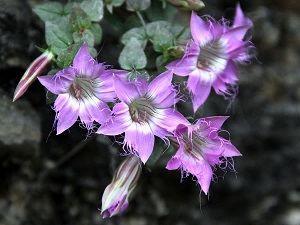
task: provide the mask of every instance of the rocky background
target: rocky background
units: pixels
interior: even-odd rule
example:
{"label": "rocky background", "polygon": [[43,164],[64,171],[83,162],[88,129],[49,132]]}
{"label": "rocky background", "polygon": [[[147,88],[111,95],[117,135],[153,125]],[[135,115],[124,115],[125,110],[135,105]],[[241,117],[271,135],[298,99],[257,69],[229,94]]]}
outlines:
{"label": "rocky background", "polygon": [[[223,180],[224,173],[217,173],[218,177],[211,185],[209,197],[199,193],[200,187],[189,177],[180,182],[180,171],[168,171],[164,169],[167,157],[163,158],[151,171],[144,170],[134,196],[127,211],[120,216],[103,220],[98,209],[101,208],[101,197],[106,185],[110,182],[114,169],[119,161],[117,149],[111,146],[112,141],[99,135],[86,138],[85,132],[76,126],[56,137],[53,127],[54,113],[50,106],[45,104],[42,86],[36,81],[21,99],[12,103],[14,89],[27,67],[40,53],[36,50],[35,46],[43,46],[43,25],[31,11],[31,6],[42,1],[34,0],[0,0],[0,225],[7,225],[172,225],[300,225],[300,30],[300,3],[296,0],[274,1],[266,0],[241,1],[242,7],[248,16],[254,20],[255,28],[251,31],[253,42],[258,49],[257,56],[248,67],[240,66],[239,94],[228,112],[226,112],[227,104],[220,96],[212,95],[197,116],[230,115],[230,119],[225,124],[224,128],[230,132],[230,138],[244,156],[236,157],[234,165],[237,173],[228,172]],[[212,14],[216,17],[233,15],[235,1],[212,0],[206,2],[207,6],[203,12]],[[118,51],[111,32],[104,27],[104,41],[107,49],[111,48]],[[110,61],[106,60],[110,64],[116,63],[116,55],[111,55]]]}

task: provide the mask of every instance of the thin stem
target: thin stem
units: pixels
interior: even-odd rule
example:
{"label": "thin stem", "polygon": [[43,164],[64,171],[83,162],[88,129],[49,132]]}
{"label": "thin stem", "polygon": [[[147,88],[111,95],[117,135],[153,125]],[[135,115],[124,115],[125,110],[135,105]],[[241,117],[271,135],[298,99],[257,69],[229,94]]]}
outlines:
{"label": "thin stem", "polygon": [[144,28],[146,28],[146,24],[140,12],[138,11],[136,11],[137,15],[139,18]]}

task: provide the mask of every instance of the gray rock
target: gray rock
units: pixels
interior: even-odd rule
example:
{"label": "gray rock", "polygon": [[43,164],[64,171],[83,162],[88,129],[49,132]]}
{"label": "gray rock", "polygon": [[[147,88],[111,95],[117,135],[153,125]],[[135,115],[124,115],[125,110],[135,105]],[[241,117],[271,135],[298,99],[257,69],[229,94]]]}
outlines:
{"label": "gray rock", "polygon": [[21,99],[13,103],[12,101],[12,97],[7,94],[2,90],[0,90],[0,96],[1,100],[0,109],[0,150],[1,148],[0,156],[6,153],[15,157],[28,157],[34,155],[38,149],[41,139],[41,123],[40,116],[33,108],[27,100]]}

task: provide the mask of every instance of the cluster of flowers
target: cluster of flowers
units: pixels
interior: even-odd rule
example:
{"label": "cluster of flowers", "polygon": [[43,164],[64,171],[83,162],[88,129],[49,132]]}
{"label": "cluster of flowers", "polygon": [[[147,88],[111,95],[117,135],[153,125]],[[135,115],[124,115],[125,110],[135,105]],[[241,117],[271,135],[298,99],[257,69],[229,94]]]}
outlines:
{"label": "cluster of flowers", "polygon": [[[56,112],[57,134],[62,133],[73,125],[79,118],[84,127],[90,130],[95,130],[95,124],[100,124],[95,133],[113,136],[125,133],[123,147],[130,153],[117,170],[111,184],[105,190],[102,201],[102,211],[103,217],[110,217],[123,211],[128,205],[128,196],[135,187],[141,172],[141,165],[146,163],[153,151],[155,143],[155,136],[176,147],[177,152],[166,165],[167,170],[176,170],[180,168],[183,173],[191,174],[197,178],[203,192],[207,195],[213,175],[213,167],[221,164],[229,157],[241,155],[231,142],[219,136],[218,133],[227,116],[220,116],[201,118],[193,122],[188,121],[180,112],[175,109],[175,105],[181,98],[178,91],[172,82],[173,75],[188,76],[186,86],[190,93],[194,111],[204,104],[213,86],[216,93],[232,99],[234,98],[237,78],[237,63],[244,63],[250,58],[249,49],[254,48],[249,39],[245,41],[245,34],[252,25],[251,20],[245,17],[239,5],[237,5],[235,18],[231,26],[226,20],[217,21],[210,17],[201,18],[196,13],[192,12],[190,24],[192,38],[187,46],[183,57],[167,65],[167,70],[149,82],[143,78],[128,79],[129,71],[112,69],[103,63],[98,63],[90,54],[86,45],[82,45],[74,59],[72,66],[64,69],[53,75],[39,76],[38,80],[51,92],[57,95],[53,108]],[[52,59],[47,52],[39,61]],[[108,103],[115,103],[112,109]]]}

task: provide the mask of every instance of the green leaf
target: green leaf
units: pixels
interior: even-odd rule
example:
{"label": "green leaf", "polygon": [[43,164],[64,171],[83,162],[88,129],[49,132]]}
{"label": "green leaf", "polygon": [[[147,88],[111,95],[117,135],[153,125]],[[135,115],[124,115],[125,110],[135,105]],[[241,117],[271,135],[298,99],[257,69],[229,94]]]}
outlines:
{"label": "green leaf", "polygon": [[151,40],[157,33],[158,32],[162,30],[170,30],[171,26],[171,23],[170,23],[166,21],[156,21],[154,22],[148,23],[146,26],[146,31],[147,35]]}
{"label": "green leaf", "polygon": [[47,75],[51,75],[51,76],[56,74],[59,70],[60,69],[51,69],[47,74]]}
{"label": "green leaf", "polygon": [[103,18],[103,1],[101,0],[84,0],[80,5],[83,10],[87,13],[91,20],[91,21],[98,22]]}
{"label": "green leaf", "polygon": [[60,22],[62,23],[55,23],[47,21],[46,20],[45,27],[45,36],[47,45],[50,46],[52,52],[58,55],[63,49],[69,46],[73,43],[72,33],[66,29],[65,21],[64,20]]}
{"label": "green leaf", "polygon": [[55,94],[46,89],[45,88],[46,94],[46,104],[53,104],[51,103],[55,102],[56,99],[58,95]]}
{"label": "green leaf", "polygon": [[163,53],[163,52],[167,51],[168,48],[174,45],[174,37],[172,34],[172,33],[165,29],[158,29],[155,31],[157,31],[156,35],[153,38],[153,47],[155,51]]}
{"label": "green leaf", "polygon": [[138,27],[140,28],[133,28],[128,31],[122,35],[121,40],[121,42],[125,45],[129,42],[132,37],[136,38],[140,43],[143,48],[146,46],[147,42],[147,36],[144,28],[142,27]]}
{"label": "green leaf", "polygon": [[147,70],[143,69],[144,70],[133,70],[128,74],[127,79],[131,81],[133,81],[137,79],[137,78],[141,78],[147,81],[151,80],[150,79],[150,76]]}
{"label": "green leaf", "polygon": [[87,13],[77,4],[74,4],[72,8],[72,11],[70,15],[69,22],[70,27],[75,31],[83,31],[89,28],[91,24],[91,20]]}
{"label": "green leaf", "polygon": [[64,7],[64,14],[66,14],[66,15],[71,13],[72,12],[72,8],[74,4],[74,3],[69,2],[65,4]]}
{"label": "green leaf", "polygon": [[174,151],[174,147],[171,145],[166,145],[166,143],[162,140],[159,138],[155,138],[155,144],[151,155],[147,161],[145,165],[145,167],[150,169],[155,165],[153,164],[157,163],[160,158],[164,155],[166,151]]}
{"label": "green leaf", "polygon": [[98,53],[97,49],[93,48],[95,47],[89,46],[88,47],[89,51],[92,57],[95,58],[96,58],[96,57]]}
{"label": "green leaf", "polygon": [[74,58],[82,44],[82,42],[80,43],[78,42],[73,44],[61,51],[59,55],[57,57],[57,65],[61,68],[66,68],[71,65],[74,59]]}
{"label": "green leaf", "polygon": [[59,19],[64,15],[64,11],[63,6],[61,3],[57,2],[48,2],[34,7],[33,10],[44,22],[49,21],[54,21]]}
{"label": "green leaf", "polygon": [[129,11],[143,11],[147,9],[151,5],[151,1],[149,0],[126,0],[126,9]]}
{"label": "green leaf", "polygon": [[159,73],[161,73],[165,71],[166,70],[165,67],[167,63],[167,59],[162,55],[161,55],[157,57],[156,60],[156,68]]}
{"label": "green leaf", "polygon": [[170,32],[173,34],[176,39],[189,39],[190,37],[190,30],[189,26],[183,26],[179,24],[175,23],[177,24],[172,24],[171,29],[170,27]]}
{"label": "green leaf", "polygon": [[90,28],[91,32],[93,33],[94,39],[94,45],[96,45],[100,44],[102,37],[102,32],[103,34],[101,26],[97,23],[92,23],[91,27]]}
{"label": "green leaf", "polygon": [[73,38],[75,43],[78,42],[82,42],[89,46],[94,46],[94,36],[92,31],[90,30],[85,30],[83,33],[79,32],[74,32],[73,34]]}
{"label": "green leaf", "polygon": [[143,48],[138,40],[134,37],[132,37],[125,46],[120,54],[119,59],[119,63],[122,69],[129,70],[137,70],[142,69],[146,66],[147,62],[147,59],[144,51]]}
{"label": "green leaf", "polygon": [[145,12],[146,15],[149,21],[156,21],[163,20],[167,21],[172,22],[178,17],[178,13],[177,15],[178,10],[174,7],[169,4],[165,4],[165,1],[152,1],[151,3],[151,7],[148,8]]}
{"label": "green leaf", "polygon": [[61,68],[66,68],[72,64],[73,60],[79,49],[82,45],[82,42],[79,42],[75,43],[61,51],[57,58],[57,65]]}
{"label": "green leaf", "polygon": [[121,6],[124,2],[124,0],[105,0],[105,4],[107,8],[110,13],[113,13],[113,7],[117,7]]}

